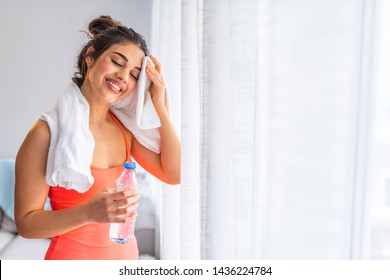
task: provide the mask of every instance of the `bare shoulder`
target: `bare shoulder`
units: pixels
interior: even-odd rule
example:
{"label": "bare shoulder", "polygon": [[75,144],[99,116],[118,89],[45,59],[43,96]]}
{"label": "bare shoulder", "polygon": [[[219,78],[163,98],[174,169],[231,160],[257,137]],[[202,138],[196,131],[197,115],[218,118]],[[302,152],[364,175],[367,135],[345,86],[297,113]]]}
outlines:
{"label": "bare shoulder", "polygon": [[33,125],[29,131],[25,139],[23,144],[31,142],[35,145],[40,145],[38,146],[47,145],[48,147],[50,140],[50,132],[48,124],[46,122],[41,120],[37,120]]}
{"label": "bare shoulder", "polygon": [[17,159],[19,158],[32,160],[33,159],[41,161],[44,159],[47,159],[48,150],[50,141],[50,131],[47,123],[41,120],[37,120],[31,128],[27,134],[18,152]]}

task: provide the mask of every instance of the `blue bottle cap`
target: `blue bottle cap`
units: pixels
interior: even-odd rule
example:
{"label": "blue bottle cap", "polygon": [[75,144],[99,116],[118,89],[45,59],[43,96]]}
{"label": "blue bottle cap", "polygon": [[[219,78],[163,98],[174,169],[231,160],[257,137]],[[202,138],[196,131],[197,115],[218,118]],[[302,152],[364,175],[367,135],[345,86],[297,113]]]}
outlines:
{"label": "blue bottle cap", "polygon": [[134,170],[136,167],[136,163],[134,162],[127,162],[127,160],[124,164],[124,168],[127,169]]}

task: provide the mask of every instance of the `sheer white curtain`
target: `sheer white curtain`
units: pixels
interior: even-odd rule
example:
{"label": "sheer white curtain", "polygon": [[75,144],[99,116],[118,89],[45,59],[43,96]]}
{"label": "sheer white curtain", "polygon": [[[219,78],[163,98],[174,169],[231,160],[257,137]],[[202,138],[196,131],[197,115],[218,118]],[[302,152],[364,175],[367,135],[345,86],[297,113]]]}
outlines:
{"label": "sheer white curtain", "polygon": [[364,248],[364,253],[372,259],[390,259],[390,129],[390,93],[390,35],[388,28],[390,25],[390,19],[388,15],[390,8],[390,1],[385,0],[374,1],[375,9],[373,14],[375,19],[375,31],[372,50],[375,50],[374,62],[372,67],[373,79],[371,87],[374,99],[371,101],[372,121],[373,125],[370,131],[372,148],[370,154],[369,174],[368,179],[371,194],[369,197],[371,206],[367,219],[369,225],[366,229],[366,235],[369,241]]}
{"label": "sheer white curtain", "polygon": [[176,106],[180,108],[174,116],[182,141],[182,182],[180,188],[164,187],[161,206],[161,259],[343,259],[363,257],[360,251],[364,221],[362,217],[365,205],[363,196],[365,164],[364,152],[367,142],[361,131],[368,125],[363,118],[366,114],[365,102],[368,94],[361,82],[365,65],[363,57],[366,46],[363,42],[371,28],[365,19],[364,6],[371,1],[281,0],[212,1],[168,0],[155,0],[153,4],[153,51],[166,67],[164,72]]}

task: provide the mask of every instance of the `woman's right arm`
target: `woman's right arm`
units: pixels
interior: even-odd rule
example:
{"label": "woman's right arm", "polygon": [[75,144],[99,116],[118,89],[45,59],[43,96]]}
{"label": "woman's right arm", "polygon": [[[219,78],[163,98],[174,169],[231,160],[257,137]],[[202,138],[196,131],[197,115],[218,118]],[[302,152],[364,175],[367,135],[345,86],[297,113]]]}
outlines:
{"label": "woman's right arm", "polygon": [[26,238],[49,238],[64,233],[88,223],[95,222],[122,222],[128,219],[127,213],[131,213],[137,205],[123,208],[117,208],[133,204],[136,199],[129,191],[117,192],[104,191],[86,203],[62,210],[50,211],[44,210],[44,205],[49,191],[49,187],[46,182],[46,168],[48,152],[50,140],[50,132],[46,122],[38,120],[30,130],[20,148],[16,158],[15,173],[15,220],[18,232],[22,236]]}

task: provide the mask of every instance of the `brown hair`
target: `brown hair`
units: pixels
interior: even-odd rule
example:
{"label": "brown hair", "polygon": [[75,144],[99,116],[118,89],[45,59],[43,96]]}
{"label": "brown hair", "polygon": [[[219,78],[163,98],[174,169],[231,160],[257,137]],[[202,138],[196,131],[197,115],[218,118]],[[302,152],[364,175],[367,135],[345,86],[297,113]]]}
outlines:
{"label": "brown hair", "polygon": [[[95,19],[90,22],[88,27],[89,31],[88,36],[90,39],[88,43],[83,47],[78,57],[77,63],[78,71],[74,73],[72,80],[80,87],[84,81],[87,71],[86,57],[91,56],[95,61],[97,58],[114,44],[119,44],[125,42],[130,42],[138,46],[145,54],[145,57],[149,55],[146,42],[142,35],[136,32],[132,29],[124,26],[119,22],[113,19],[109,16],[101,16]],[[95,50],[87,54],[87,49],[92,46]]]}

